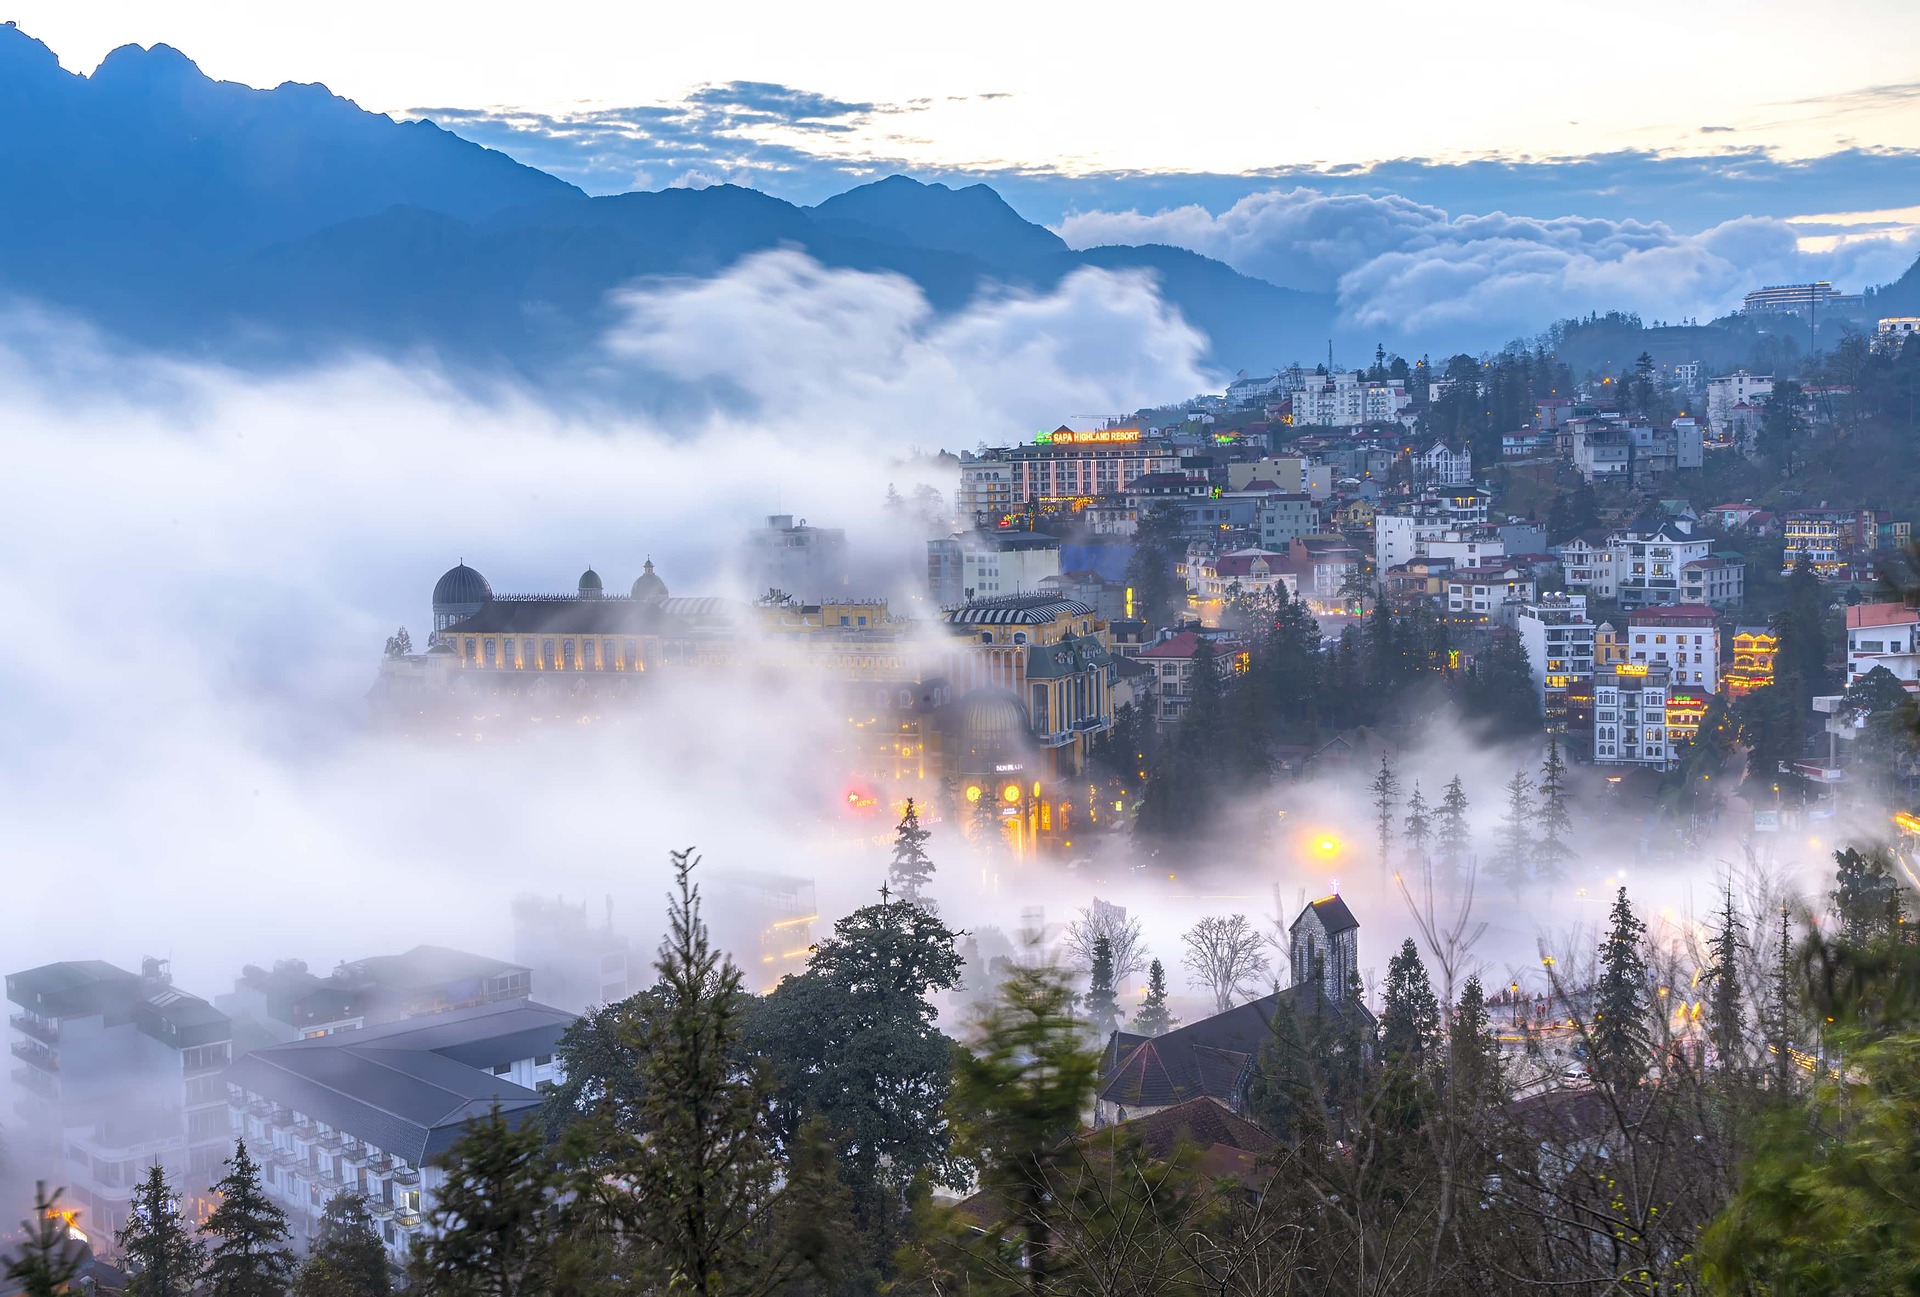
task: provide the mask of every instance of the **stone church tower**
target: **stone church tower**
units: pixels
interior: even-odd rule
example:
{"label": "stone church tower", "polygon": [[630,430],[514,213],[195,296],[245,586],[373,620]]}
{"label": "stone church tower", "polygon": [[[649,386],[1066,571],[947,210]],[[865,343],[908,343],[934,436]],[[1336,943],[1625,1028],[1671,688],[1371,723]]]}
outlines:
{"label": "stone church tower", "polygon": [[1357,940],[1358,922],[1337,894],[1309,903],[1290,927],[1292,984],[1299,986],[1318,982],[1329,1001],[1337,1006],[1357,996],[1358,978]]}

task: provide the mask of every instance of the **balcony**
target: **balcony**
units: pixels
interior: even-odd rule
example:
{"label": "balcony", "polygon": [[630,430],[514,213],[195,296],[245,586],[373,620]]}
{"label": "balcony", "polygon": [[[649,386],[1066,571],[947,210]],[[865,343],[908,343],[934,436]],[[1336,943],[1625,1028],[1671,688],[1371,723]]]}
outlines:
{"label": "balcony", "polygon": [[283,1107],[276,1106],[268,1119],[267,1123],[273,1130],[289,1130],[296,1124],[294,1114],[289,1110]]}
{"label": "balcony", "polygon": [[370,1199],[367,1203],[367,1209],[374,1218],[380,1220],[387,1220],[392,1218],[397,1210],[393,1203],[376,1199]]}
{"label": "balcony", "polygon": [[346,1142],[346,1137],[338,1131],[332,1131],[318,1137],[315,1142],[317,1147],[332,1152],[338,1152],[344,1149]]}
{"label": "balcony", "polygon": [[371,1155],[366,1145],[355,1139],[349,1138],[340,1152],[342,1160],[349,1163],[358,1164],[367,1163],[370,1159]]}
{"label": "balcony", "polygon": [[12,1068],[11,1076],[14,1083],[21,1088],[44,1099],[57,1101],[60,1094],[58,1080],[50,1073],[32,1067]]}
{"label": "balcony", "polygon": [[420,1175],[417,1169],[407,1167],[407,1168],[395,1170],[392,1175],[394,1185],[408,1188],[417,1187],[420,1182]]}
{"label": "balcony", "polygon": [[13,1041],[10,1046],[10,1052],[17,1058],[46,1073],[57,1073],[59,1069],[58,1056],[54,1051],[36,1042],[30,1041]]}
{"label": "balcony", "polygon": [[422,1218],[416,1211],[395,1211],[394,1222],[397,1227],[404,1230],[413,1230],[419,1228],[422,1222]]}
{"label": "balcony", "polygon": [[11,1027],[22,1034],[49,1045],[59,1044],[60,1039],[60,1031],[57,1025],[29,1014],[12,1014],[8,1020]]}

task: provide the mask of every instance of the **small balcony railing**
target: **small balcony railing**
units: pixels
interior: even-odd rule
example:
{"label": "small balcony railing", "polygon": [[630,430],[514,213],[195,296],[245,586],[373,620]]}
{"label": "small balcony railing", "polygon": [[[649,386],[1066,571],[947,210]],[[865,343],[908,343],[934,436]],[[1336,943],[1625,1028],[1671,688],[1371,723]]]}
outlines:
{"label": "small balcony railing", "polygon": [[14,1014],[9,1016],[8,1022],[16,1031],[49,1045],[59,1044],[60,1039],[60,1031],[57,1025],[28,1014]]}

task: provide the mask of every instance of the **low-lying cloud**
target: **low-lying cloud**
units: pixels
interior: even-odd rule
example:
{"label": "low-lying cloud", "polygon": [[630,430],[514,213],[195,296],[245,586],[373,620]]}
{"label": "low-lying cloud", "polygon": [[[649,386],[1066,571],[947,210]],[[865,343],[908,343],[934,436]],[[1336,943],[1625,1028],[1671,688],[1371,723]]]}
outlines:
{"label": "low-lying cloud", "polygon": [[903,546],[880,507],[889,482],[912,486],[907,450],[1015,439],[1068,413],[1131,409],[1145,398],[1195,391],[1200,340],[1138,281],[1088,272],[1049,297],[997,299],[938,321],[903,280],[834,271],[780,252],[705,282],[635,289],[603,361],[721,395],[670,420],[559,411],[514,386],[481,395],[434,372],[367,358],[301,374],[261,376],[125,353],[22,311],[0,323],[0,418],[10,455],[0,526],[0,595],[13,629],[0,648],[0,816],[10,915],[0,950],[7,970],[64,958],[174,956],[184,985],[211,994],[244,963],[300,956],[316,967],[429,940],[506,953],[507,899],[527,886],[580,899],[620,896],[623,927],[647,945],[655,932],[666,849],[699,842],[716,864],[818,876],[824,905],[854,904],[879,882],[885,853],[871,843],[811,833],[840,773],[820,757],[819,736],[835,721],[816,689],[683,678],[623,724],[561,726],[509,736],[485,714],[442,732],[399,738],[365,724],[382,641],[401,623],[424,645],[432,581],[463,557],[503,591],[565,591],[590,563],[620,590],[651,556],[676,594],[746,594],[728,575],[742,533],[776,510],[843,527],[865,553]]}
{"label": "low-lying cloud", "polygon": [[1071,245],[1172,243],[1219,259],[1246,273],[1290,287],[1336,292],[1344,322],[1398,336],[1430,336],[1450,329],[1481,338],[1531,333],[1552,319],[1598,310],[1631,309],[1650,319],[1712,318],[1738,306],[1741,295],[1762,283],[1827,278],[1854,290],[1895,278],[1913,263],[1920,241],[1911,236],[1880,236],[1840,241],[1824,252],[1803,251],[1794,225],[1767,218],[1738,218],[1689,235],[1657,222],[1576,217],[1545,219],[1494,214],[1460,216],[1396,195],[1327,194],[1303,187],[1252,194],[1217,214],[1193,205],[1157,211],[1093,211],[1070,214],[1057,229]]}

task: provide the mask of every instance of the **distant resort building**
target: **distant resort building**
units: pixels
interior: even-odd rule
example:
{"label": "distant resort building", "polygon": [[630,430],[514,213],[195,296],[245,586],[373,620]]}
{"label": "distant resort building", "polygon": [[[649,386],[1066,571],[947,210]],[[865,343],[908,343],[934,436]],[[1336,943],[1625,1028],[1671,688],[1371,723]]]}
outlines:
{"label": "distant resort building", "polygon": [[482,573],[462,561],[442,575],[431,592],[431,641],[422,653],[391,646],[371,693],[375,710],[392,721],[462,734],[501,729],[526,716],[619,722],[677,680],[711,679],[751,671],[793,672],[845,710],[845,727],[822,738],[822,764],[845,773],[856,809],[883,801],[867,784],[884,781],[889,805],[912,795],[925,807],[991,798],[1016,851],[1069,844],[1071,833],[1100,822],[1098,804],[1082,776],[1094,744],[1113,727],[1117,678],[1109,624],[1088,604],[1050,593],[971,598],[945,610],[935,626],[893,617],[885,600],[799,601],[775,590],[753,603],[708,596],[675,596],[649,559],[626,593],[609,593],[601,575],[589,567],[570,594],[497,594]]}

